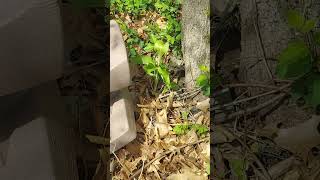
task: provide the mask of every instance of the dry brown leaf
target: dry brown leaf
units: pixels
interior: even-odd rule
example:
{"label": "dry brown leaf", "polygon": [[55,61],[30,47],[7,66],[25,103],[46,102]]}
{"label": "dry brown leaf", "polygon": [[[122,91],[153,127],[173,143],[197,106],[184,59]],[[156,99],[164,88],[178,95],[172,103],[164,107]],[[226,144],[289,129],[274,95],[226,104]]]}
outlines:
{"label": "dry brown leaf", "polygon": [[194,130],[190,130],[188,133],[182,136],[181,135],[180,142],[182,144],[188,144],[196,142],[198,140],[198,136]]}
{"label": "dry brown leaf", "polygon": [[188,172],[184,172],[186,173],[174,174],[173,174],[167,177],[167,180],[206,180],[209,179],[205,176],[198,175],[194,173]]}
{"label": "dry brown leaf", "polygon": [[161,111],[156,114],[156,118],[157,122],[164,123],[168,123],[167,114],[167,110],[166,109],[162,109]]}
{"label": "dry brown leaf", "polygon": [[123,163],[130,171],[131,172],[132,172],[137,169],[137,165],[139,164],[142,159],[142,157],[140,157],[132,161],[130,161],[124,160],[124,163]]}
{"label": "dry brown leaf", "polygon": [[196,108],[197,108],[203,111],[207,111],[209,109],[210,105],[210,98],[207,98],[206,100],[199,102],[196,104]]}
{"label": "dry brown leaf", "polygon": [[159,136],[161,138],[163,138],[169,134],[169,133],[172,129],[170,125],[156,122],[154,124],[155,128],[159,129],[158,130]]}
{"label": "dry brown leaf", "polygon": [[160,29],[165,29],[166,27],[166,21],[161,17],[157,19],[156,22],[158,25]]}

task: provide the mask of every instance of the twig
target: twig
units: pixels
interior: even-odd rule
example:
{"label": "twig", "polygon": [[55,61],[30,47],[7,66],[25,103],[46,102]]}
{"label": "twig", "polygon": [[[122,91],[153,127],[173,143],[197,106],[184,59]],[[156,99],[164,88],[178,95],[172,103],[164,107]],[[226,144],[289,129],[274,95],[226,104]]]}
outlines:
{"label": "twig", "polygon": [[[154,109],[152,108],[162,109],[166,107],[167,103],[161,103],[160,105],[148,104],[146,105],[138,104],[136,105],[140,108],[147,108]],[[188,103],[189,104],[178,102],[174,102],[172,106],[174,108],[182,107],[187,106],[194,106],[198,103],[194,102]]]}
{"label": "twig", "polygon": [[226,131],[227,131],[233,135],[237,140],[251,155],[258,165],[262,170],[267,180],[272,180],[271,176],[270,175],[267,170],[262,163],[257,157],[251,150],[246,143],[245,143],[235,134],[233,132],[226,129]]}
{"label": "twig", "polygon": [[[146,164],[145,165],[145,169],[149,166],[154,162],[159,159],[161,159],[165,157],[167,155],[174,152],[179,150],[188,146],[190,146],[201,143],[202,142],[209,140],[209,137],[207,137],[202,139],[201,139],[193,143],[186,144],[176,148],[177,149],[169,150],[168,150],[156,157],[150,161]],[[128,179],[131,180],[132,180],[137,176],[144,170],[140,169],[133,173],[133,175]]]}
{"label": "twig", "polygon": [[138,180],[140,180],[141,177],[143,173],[144,166],[145,160],[143,160],[142,169],[140,174],[138,178]]}
{"label": "twig", "polygon": [[271,104],[280,99],[285,97],[286,95],[287,94],[283,93],[279,95],[274,97],[271,99],[261,104],[251,108],[249,108],[245,110],[241,110],[237,112],[228,115],[223,119],[215,119],[214,123],[218,124],[220,123],[224,123],[228,121],[226,120],[230,120],[236,117],[241,116],[245,114],[247,114],[247,115],[257,111]]}
{"label": "twig", "polygon": [[127,168],[129,167],[127,167],[123,164],[122,164],[120,160],[114,152],[112,152],[120,165],[126,170],[128,174],[130,174],[130,170]]}
{"label": "twig", "polygon": [[263,54],[263,61],[267,70],[267,72],[271,80],[273,80],[273,76],[269,66],[267,62],[266,53],[263,45],[260,31],[259,27],[258,18],[258,11],[257,4],[256,0],[253,0],[255,5],[255,9],[256,17],[254,24],[254,26],[256,33],[257,37],[259,41],[260,48]]}
{"label": "twig", "polygon": [[224,108],[229,106],[233,106],[238,104],[241,103],[249,101],[265,96],[276,93],[277,92],[284,90],[286,88],[290,87],[291,85],[292,84],[289,84],[285,85],[277,89],[264,93],[251,97],[235,101],[232,102],[227,104],[219,105],[210,109],[211,110],[216,110]]}
{"label": "twig", "polygon": [[223,86],[226,87],[230,88],[241,87],[253,87],[264,88],[273,89],[277,89],[280,87],[267,85],[259,84],[252,84],[242,83],[238,83],[236,84],[228,84]]}

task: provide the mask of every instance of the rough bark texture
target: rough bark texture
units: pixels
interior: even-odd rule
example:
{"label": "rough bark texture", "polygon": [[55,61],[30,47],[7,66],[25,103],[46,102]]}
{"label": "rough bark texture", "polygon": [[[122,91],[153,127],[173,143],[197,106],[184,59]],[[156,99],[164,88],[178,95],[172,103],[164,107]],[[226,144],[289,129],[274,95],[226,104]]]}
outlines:
{"label": "rough bark texture", "polygon": [[[283,13],[287,7],[283,7],[284,4],[279,1],[269,0],[255,0],[246,0],[242,0],[240,5],[241,21],[241,50],[240,75],[242,80],[249,83],[264,83],[270,81],[266,66],[262,60],[263,52],[260,47],[259,41],[254,24],[257,21],[266,56],[269,59],[276,59],[277,55],[286,47],[288,43],[294,36],[294,32],[288,28],[286,17]],[[272,121],[282,120],[281,121],[289,120],[292,122],[300,122],[305,120],[308,118],[308,114],[296,108],[283,105],[266,118]],[[276,61],[272,60],[267,60],[273,75],[275,76],[274,70],[275,72]],[[312,9],[319,7],[319,3],[316,3]],[[318,13],[311,11],[313,16]],[[257,5],[257,11],[255,6],[255,5]],[[256,16],[258,20],[255,20]]]}
{"label": "rough bark texture", "polygon": [[196,87],[195,80],[201,73],[198,67],[200,65],[205,65],[209,67],[210,63],[210,20],[209,16],[210,6],[210,0],[204,0],[200,1],[196,0],[189,0],[184,2],[182,8],[182,24],[183,34],[182,47],[183,57],[185,65],[185,82],[188,89]]}

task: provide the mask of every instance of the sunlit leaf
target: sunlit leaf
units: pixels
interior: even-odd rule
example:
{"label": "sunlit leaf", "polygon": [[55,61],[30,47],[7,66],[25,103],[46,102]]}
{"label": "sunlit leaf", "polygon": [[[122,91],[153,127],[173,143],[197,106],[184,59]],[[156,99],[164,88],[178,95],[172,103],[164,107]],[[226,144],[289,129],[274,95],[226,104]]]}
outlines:
{"label": "sunlit leaf", "polygon": [[167,53],[169,49],[169,43],[164,43],[163,41],[159,40],[157,40],[154,45],[154,50],[161,56],[167,54]]}
{"label": "sunlit leaf", "polygon": [[165,69],[161,67],[157,67],[159,68],[157,69],[162,79],[166,85],[167,86],[170,88],[171,84],[170,81],[169,72]]}

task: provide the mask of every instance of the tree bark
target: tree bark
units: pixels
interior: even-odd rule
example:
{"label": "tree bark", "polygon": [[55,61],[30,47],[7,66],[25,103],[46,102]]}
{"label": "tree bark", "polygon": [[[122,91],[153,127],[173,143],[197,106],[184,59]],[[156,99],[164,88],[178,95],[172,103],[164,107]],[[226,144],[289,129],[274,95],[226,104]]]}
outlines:
{"label": "tree bark", "polygon": [[191,89],[196,87],[195,79],[201,74],[200,70],[198,66],[203,65],[209,67],[210,63],[210,20],[209,16],[210,8],[210,0],[204,0],[200,1],[196,0],[188,0],[183,2],[182,9],[182,29],[183,33],[182,46],[183,57],[185,65],[185,84],[186,88]]}

